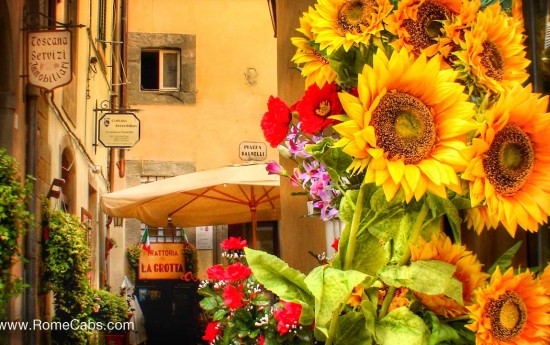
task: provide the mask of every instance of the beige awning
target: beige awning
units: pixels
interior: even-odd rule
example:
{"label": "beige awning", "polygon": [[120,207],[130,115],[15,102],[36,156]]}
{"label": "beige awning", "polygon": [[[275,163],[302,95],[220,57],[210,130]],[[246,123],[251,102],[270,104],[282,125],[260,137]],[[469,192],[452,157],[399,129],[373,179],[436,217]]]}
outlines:
{"label": "beige awning", "polygon": [[210,225],[245,223],[252,222],[253,226],[253,247],[255,243],[256,227],[256,221],[266,221],[279,220],[280,212],[279,175],[268,175],[265,164],[251,164],[249,165],[230,166],[186,174],[106,194],[101,197],[101,207],[104,213],[113,217],[124,218],[135,218],[150,226],[168,226],[169,218],[174,226],[186,227]]}

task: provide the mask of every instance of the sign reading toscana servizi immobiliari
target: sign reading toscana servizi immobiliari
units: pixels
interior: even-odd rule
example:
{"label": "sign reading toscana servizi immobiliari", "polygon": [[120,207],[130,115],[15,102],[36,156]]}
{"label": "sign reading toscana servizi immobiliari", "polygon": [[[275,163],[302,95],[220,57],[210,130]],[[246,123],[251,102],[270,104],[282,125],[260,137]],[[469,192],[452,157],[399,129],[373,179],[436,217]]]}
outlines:
{"label": "sign reading toscana servizi immobiliari", "polygon": [[185,260],[183,251],[184,247],[183,243],[152,243],[150,254],[143,250],[142,251],[139,260],[139,268],[138,273],[139,279],[147,280],[164,279],[179,279],[185,275]]}
{"label": "sign reading toscana servizi immobiliari", "polygon": [[27,38],[27,68],[28,80],[30,84],[49,90],[68,84],[72,78],[71,43],[71,33],[67,30],[49,30],[47,31],[37,31],[29,32]]}

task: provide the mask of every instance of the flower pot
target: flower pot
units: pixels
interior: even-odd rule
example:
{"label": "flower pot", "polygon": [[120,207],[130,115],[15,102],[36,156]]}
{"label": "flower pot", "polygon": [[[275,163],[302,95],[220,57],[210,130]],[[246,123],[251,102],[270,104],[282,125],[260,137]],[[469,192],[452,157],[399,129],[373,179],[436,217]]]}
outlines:
{"label": "flower pot", "polygon": [[105,333],[104,336],[104,341],[105,345],[126,345],[126,334],[111,334]]}

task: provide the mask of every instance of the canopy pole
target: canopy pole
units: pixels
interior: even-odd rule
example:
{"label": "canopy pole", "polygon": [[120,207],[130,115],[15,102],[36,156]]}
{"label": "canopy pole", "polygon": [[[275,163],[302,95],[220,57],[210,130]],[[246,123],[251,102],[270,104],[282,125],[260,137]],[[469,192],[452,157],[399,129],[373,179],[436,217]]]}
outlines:
{"label": "canopy pole", "polygon": [[252,219],[252,248],[254,249],[258,249],[256,248],[257,238],[257,234],[256,230],[257,226],[256,207],[254,206],[253,206],[249,209],[251,209]]}
{"label": "canopy pole", "polygon": [[257,242],[257,234],[256,232],[257,224],[256,206],[257,207],[254,191],[254,187],[250,185],[250,208],[252,219],[252,248],[257,250],[256,246]]}

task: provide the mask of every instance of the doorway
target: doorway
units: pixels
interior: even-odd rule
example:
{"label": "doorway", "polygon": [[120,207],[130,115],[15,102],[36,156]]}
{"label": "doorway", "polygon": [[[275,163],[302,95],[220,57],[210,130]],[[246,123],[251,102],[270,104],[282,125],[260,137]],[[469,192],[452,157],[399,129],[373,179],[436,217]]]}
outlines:
{"label": "doorway", "polygon": [[199,299],[197,294],[198,282],[189,282],[181,280],[152,280],[146,281],[138,280],[136,284],[136,294],[145,319],[145,324],[148,340],[147,345],[181,344],[184,345],[196,345],[201,343],[202,329],[199,321],[200,317],[200,307],[198,303]]}

